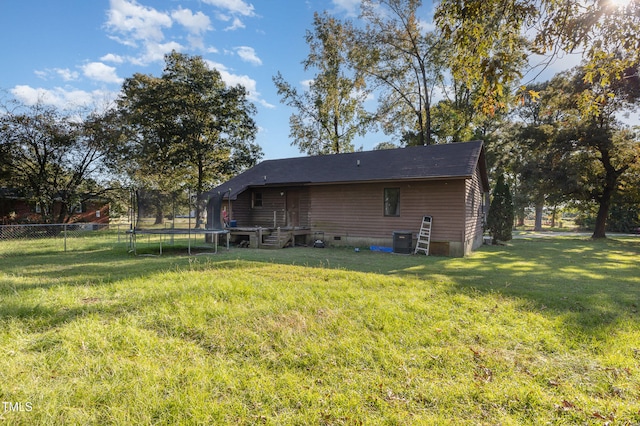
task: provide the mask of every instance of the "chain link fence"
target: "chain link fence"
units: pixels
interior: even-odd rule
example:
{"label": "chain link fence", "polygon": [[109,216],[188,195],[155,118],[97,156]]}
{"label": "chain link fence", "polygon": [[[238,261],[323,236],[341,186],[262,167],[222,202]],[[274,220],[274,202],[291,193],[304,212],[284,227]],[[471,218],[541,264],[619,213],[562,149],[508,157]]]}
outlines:
{"label": "chain link fence", "polygon": [[39,224],[17,225],[0,225],[0,257],[16,256],[44,252],[63,252],[85,250],[100,246],[109,245],[113,246],[117,243],[128,243],[128,237],[126,233],[130,225],[113,225],[98,223],[70,223],[68,224]]}

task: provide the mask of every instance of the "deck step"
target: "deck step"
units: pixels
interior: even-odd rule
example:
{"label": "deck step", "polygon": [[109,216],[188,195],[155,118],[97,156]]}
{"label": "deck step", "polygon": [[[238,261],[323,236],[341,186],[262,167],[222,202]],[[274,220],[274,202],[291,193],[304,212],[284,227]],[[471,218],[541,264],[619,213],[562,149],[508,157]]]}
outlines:
{"label": "deck step", "polygon": [[259,247],[266,249],[281,249],[285,247],[289,243],[293,237],[292,233],[288,232],[281,232],[279,239],[277,233],[272,234],[265,237],[263,242]]}

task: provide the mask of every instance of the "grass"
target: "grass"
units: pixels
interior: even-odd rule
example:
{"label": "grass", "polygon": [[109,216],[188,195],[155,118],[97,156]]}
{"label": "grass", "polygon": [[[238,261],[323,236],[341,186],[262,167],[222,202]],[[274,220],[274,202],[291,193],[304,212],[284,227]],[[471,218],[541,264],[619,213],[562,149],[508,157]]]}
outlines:
{"label": "grass", "polygon": [[0,407],[0,419],[9,424],[293,424],[636,424],[640,422],[640,293],[639,238],[599,240],[572,238],[518,240],[507,246],[489,246],[464,259],[393,255],[345,249],[224,250],[215,256],[188,257],[175,253],[161,257],[133,257],[124,246],[89,238],[66,254],[41,242],[24,242],[8,251],[0,241],[0,401],[12,403]]}

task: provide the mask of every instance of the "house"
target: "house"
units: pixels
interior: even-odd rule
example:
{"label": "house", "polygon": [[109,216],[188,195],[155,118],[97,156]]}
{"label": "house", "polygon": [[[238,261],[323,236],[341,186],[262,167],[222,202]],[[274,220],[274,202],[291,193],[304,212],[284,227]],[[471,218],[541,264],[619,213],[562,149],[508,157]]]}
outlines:
{"label": "house", "polygon": [[299,229],[307,230],[308,240],[322,234],[327,244],[353,246],[392,245],[395,231],[411,231],[415,240],[424,215],[432,216],[431,253],[449,256],[463,256],[482,244],[483,225],[488,207],[489,185],[483,143],[479,141],[468,142],[284,159],[264,161],[211,191],[223,197],[222,206],[230,210],[230,219],[238,228]]}
{"label": "house", "polygon": [[[33,224],[44,223],[44,219],[40,206],[30,201],[23,190],[8,188],[0,188],[0,225],[17,224]],[[73,214],[67,218],[67,223],[78,223],[85,222],[109,224],[109,204],[108,200],[93,197],[88,199],[74,207]],[[58,218],[62,205],[59,199],[54,199],[52,216]]]}

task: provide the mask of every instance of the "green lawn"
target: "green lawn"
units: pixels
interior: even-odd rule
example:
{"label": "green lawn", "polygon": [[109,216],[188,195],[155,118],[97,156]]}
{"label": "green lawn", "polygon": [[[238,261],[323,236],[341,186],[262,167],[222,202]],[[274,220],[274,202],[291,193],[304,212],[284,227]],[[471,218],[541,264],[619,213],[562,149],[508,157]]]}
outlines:
{"label": "green lawn", "polygon": [[640,424],[640,237],[601,241],[573,238],[517,240],[507,246],[489,246],[464,259],[395,255],[345,249],[295,248],[275,251],[236,249],[213,256],[186,257],[175,251],[161,257],[134,257],[110,239],[88,238],[66,254],[42,241],[0,244],[0,421],[9,424],[319,424],[323,425],[392,424]]}

